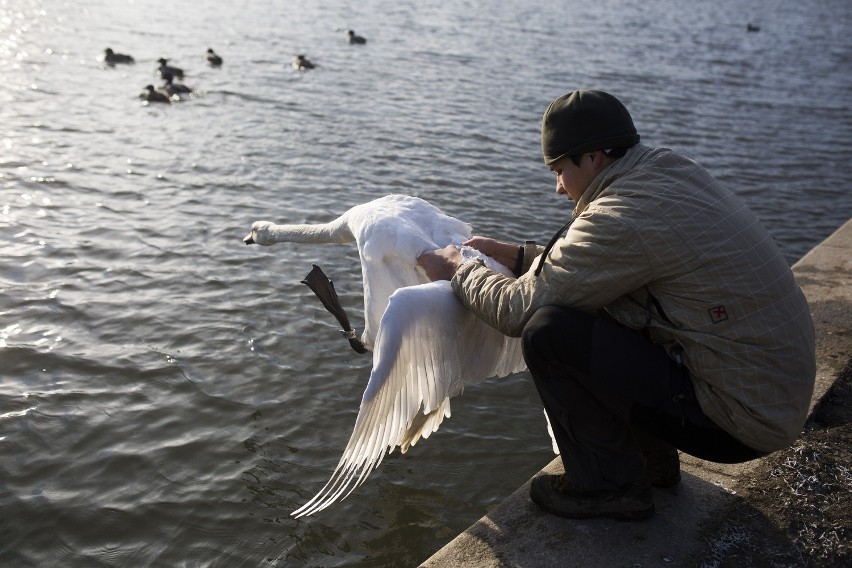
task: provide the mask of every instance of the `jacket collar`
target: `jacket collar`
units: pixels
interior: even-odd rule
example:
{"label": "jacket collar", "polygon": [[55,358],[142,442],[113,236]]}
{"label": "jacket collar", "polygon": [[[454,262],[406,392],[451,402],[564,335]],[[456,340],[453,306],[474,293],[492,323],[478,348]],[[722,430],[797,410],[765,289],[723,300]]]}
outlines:
{"label": "jacket collar", "polygon": [[592,181],[589,186],[578,201],[573,212],[572,217],[576,218],[613,182],[644,160],[653,149],[643,144],[637,144],[626,151],[624,156],[616,160],[604,168]]}

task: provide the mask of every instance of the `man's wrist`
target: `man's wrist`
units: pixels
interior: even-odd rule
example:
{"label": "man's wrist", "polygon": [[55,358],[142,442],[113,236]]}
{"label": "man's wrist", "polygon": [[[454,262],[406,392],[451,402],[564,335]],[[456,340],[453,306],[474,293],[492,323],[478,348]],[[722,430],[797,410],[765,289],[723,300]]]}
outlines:
{"label": "man's wrist", "polygon": [[524,246],[518,246],[517,249],[518,249],[514,266],[512,270],[514,274],[519,276],[522,272],[524,260],[524,255],[525,251]]}
{"label": "man's wrist", "polygon": [[523,246],[524,252],[522,259],[522,264],[521,271],[518,273],[521,274],[524,272],[524,267],[529,268],[537,255],[537,246],[535,240],[526,240]]}

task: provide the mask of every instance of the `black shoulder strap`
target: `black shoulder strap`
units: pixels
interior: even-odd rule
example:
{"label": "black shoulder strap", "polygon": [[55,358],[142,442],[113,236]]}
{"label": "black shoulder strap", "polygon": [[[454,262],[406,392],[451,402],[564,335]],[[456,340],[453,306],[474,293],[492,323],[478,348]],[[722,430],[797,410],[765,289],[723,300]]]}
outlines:
{"label": "black shoulder strap", "polygon": [[574,221],[576,219],[572,217],[572,218],[556,232],[547,244],[540,258],[534,274],[537,277],[540,273],[543,267],[544,262],[555,243],[566,231]]}

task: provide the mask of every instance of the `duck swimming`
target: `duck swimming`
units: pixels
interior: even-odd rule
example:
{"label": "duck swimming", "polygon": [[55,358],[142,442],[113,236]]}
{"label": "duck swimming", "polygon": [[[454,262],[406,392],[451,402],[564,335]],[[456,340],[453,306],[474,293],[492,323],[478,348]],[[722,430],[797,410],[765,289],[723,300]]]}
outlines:
{"label": "duck swimming", "polygon": [[134,64],[135,62],[134,58],[129,55],[119,53],[115,53],[111,48],[106,48],[104,53],[104,57],[103,59],[106,64],[110,66],[114,66],[117,64]]}
{"label": "duck swimming", "polygon": [[278,225],[265,221],[254,222],[244,243],[270,245],[279,242],[314,243],[356,243],[360,254],[364,293],[365,330],[361,338],[364,345],[373,351],[373,365],[349,442],[328,483],[311,500],[291,514],[296,517],[315,513],[343,498],[360,485],[385,456],[398,447],[403,453],[422,438],[428,438],[450,414],[450,398],[461,393],[465,385],[525,370],[519,338],[506,337],[477,318],[455,296],[448,281],[431,282],[417,263],[417,257],[424,251],[456,243],[465,258],[482,260],[487,266],[504,274],[512,274],[507,268],[462,243],[471,237],[471,227],[419,198],[401,195],[390,195],[353,207],[332,222],[317,224]]}
{"label": "duck swimming", "polygon": [[217,67],[222,65],[223,59],[217,54],[216,54],[212,48],[209,48],[206,53],[205,57],[207,62],[212,66]]}
{"label": "duck swimming", "polygon": [[159,58],[158,63],[160,64],[158,68],[158,72],[161,78],[165,80],[169,80],[168,77],[183,79],[184,75],[184,71],[180,68],[175,67],[167,65],[168,60],[164,58]]}
{"label": "duck swimming", "polygon": [[176,83],[171,76],[167,76],[164,85],[160,88],[170,96],[174,97],[175,96],[179,97],[182,95],[188,95],[193,94],[194,91],[189,87],[181,83]]}
{"label": "duck swimming", "polygon": [[300,54],[295,57],[292,63],[293,68],[299,70],[303,70],[312,69],[316,66],[314,64],[305,58],[305,56]]}
{"label": "duck swimming", "polygon": [[356,35],[354,31],[350,29],[346,33],[346,39],[347,43],[354,44],[366,44],[366,40],[363,36]]}
{"label": "duck swimming", "polygon": [[148,102],[170,103],[171,101],[168,95],[155,89],[154,86],[149,84],[145,88],[145,92],[141,93],[138,97]]}

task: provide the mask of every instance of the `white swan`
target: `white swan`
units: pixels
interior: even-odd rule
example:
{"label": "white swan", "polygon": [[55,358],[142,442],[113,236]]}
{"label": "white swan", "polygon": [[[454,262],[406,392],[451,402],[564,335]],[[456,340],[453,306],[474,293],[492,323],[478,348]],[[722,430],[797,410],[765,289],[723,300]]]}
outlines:
{"label": "white swan", "polygon": [[[427,438],[450,413],[450,398],[461,393],[464,385],[525,370],[519,339],[507,337],[479,320],[457,300],[448,281],[430,282],[415,260],[422,252],[465,242],[471,235],[470,225],[448,216],[422,199],[394,194],[354,207],[330,223],[315,225],[278,225],[265,221],[255,222],[244,242],[270,245],[276,242],[357,242],[362,264],[366,324],[362,341],[373,348],[373,367],[350,440],[329,482],[307,503],[291,514],[298,517],[320,511],[357,488],[388,453],[398,446],[403,453],[422,437]],[[464,256],[482,258],[490,268],[509,275],[509,269],[469,247],[461,247]]]}
{"label": "white swan", "polygon": [[452,243],[459,244],[470,238],[471,229],[468,224],[444,214],[436,207],[421,199],[403,195],[390,195],[351,208],[333,221],[322,224],[293,224],[279,225],[266,221],[258,221],[252,224],[250,233],[243,241],[267,246],[280,242],[311,243],[357,243],[362,266],[365,326],[361,339],[366,348],[372,349],[379,323],[392,293],[399,288],[431,282],[415,261],[419,255],[437,244],[439,248]]}

